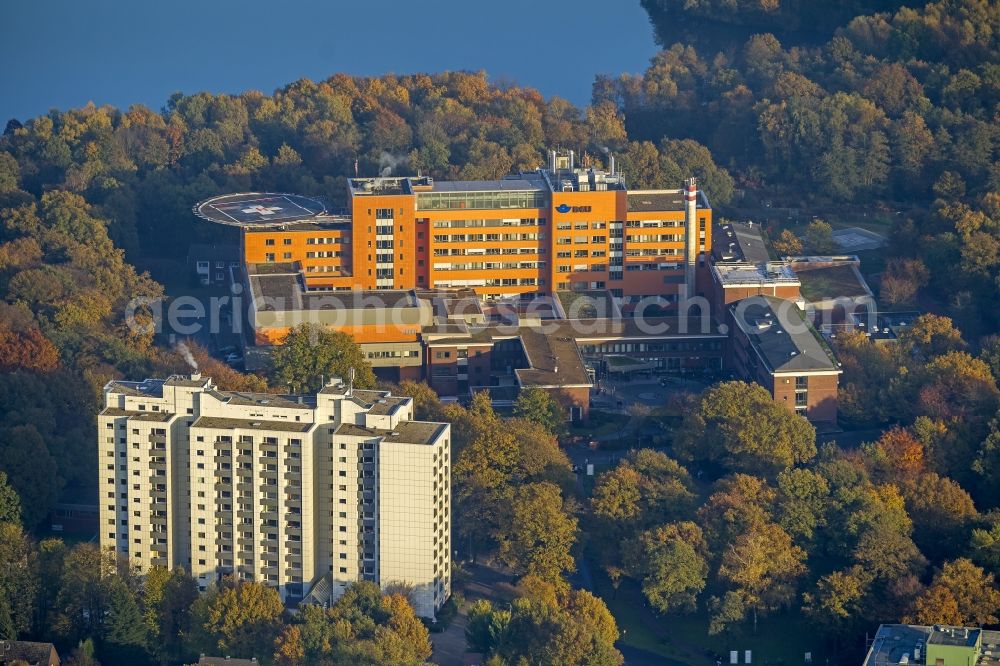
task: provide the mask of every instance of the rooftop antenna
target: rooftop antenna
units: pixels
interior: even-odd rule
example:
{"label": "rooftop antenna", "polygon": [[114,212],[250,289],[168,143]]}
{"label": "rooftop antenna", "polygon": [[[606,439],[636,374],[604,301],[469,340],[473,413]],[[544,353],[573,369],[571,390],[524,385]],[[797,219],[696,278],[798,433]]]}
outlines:
{"label": "rooftop antenna", "polygon": [[349,370],[349,383],[347,396],[353,396],[353,387],[355,376],[355,368],[352,366]]}

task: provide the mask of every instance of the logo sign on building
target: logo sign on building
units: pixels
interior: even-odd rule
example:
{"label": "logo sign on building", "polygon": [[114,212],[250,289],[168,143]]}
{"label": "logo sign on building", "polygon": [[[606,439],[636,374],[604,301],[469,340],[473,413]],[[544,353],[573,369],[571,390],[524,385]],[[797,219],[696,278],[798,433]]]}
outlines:
{"label": "logo sign on building", "polygon": [[567,213],[571,212],[578,213],[584,213],[591,212],[592,208],[591,206],[570,206],[564,203],[557,206],[555,210],[560,213]]}

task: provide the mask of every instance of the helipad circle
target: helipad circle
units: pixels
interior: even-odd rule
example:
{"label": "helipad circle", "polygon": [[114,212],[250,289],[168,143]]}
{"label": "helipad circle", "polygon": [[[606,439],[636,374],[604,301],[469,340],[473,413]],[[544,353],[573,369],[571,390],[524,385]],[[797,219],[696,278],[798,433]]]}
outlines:
{"label": "helipad circle", "polygon": [[326,206],[319,200],[295,194],[250,192],[223,195],[210,198],[195,205],[192,210],[197,216],[215,223],[244,227],[263,227],[280,226],[299,221],[310,220],[326,213]]}

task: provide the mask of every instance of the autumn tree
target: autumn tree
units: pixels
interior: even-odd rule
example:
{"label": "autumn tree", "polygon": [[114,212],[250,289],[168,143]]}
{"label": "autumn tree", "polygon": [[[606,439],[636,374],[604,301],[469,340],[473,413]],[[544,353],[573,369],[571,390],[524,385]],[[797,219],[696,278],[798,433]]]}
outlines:
{"label": "autumn tree", "polygon": [[559,488],[553,484],[542,482],[520,487],[512,500],[508,517],[497,532],[500,558],[517,572],[534,576],[546,581],[559,581],[564,571],[574,571],[575,563],[570,551],[576,539],[577,520],[566,512]]}
{"label": "autumn tree", "polygon": [[417,666],[426,662],[432,652],[428,632],[405,597],[399,594],[384,594],[375,583],[361,582],[349,586],[341,597],[328,608],[308,604],[302,607],[294,624],[287,627],[276,639],[274,656],[278,664],[316,664],[337,663],[396,664],[400,666]]}
{"label": "autumn tree", "polygon": [[498,607],[488,601],[478,601],[470,611],[466,631],[467,640],[470,646],[506,663],[565,664],[569,666],[619,666],[625,661],[614,645],[619,636],[615,620],[602,600],[587,591],[556,587],[528,576],[518,587],[518,595],[507,609]]}
{"label": "autumn tree", "polygon": [[978,515],[971,497],[957,482],[930,471],[902,485],[902,491],[906,500],[906,508],[914,523],[914,540],[923,553],[933,559],[941,559],[952,553],[960,552],[968,542],[973,521]]}
{"label": "autumn tree", "polygon": [[641,582],[643,592],[651,605],[660,612],[692,612],[696,610],[698,596],[705,587],[709,568],[707,563],[708,549],[700,528],[694,522],[684,521],[664,525],[644,532],[624,546],[624,562],[629,575]]}
{"label": "autumn tree", "polygon": [[765,480],[749,475],[737,473],[716,483],[711,494],[697,511],[698,523],[703,530],[708,544],[714,552],[721,553],[739,536],[755,529],[759,526],[772,521],[776,492]]}
{"label": "autumn tree", "polygon": [[993,574],[985,572],[965,557],[944,563],[935,576],[927,590],[915,600],[912,616],[908,621],[924,624],[947,624],[961,626],[981,626],[985,624],[995,624],[1000,607],[1000,591],[995,584]]}
{"label": "autumn tree", "polygon": [[880,278],[879,296],[881,301],[889,305],[897,305],[911,303],[919,290],[928,284],[929,278],[929,271],[920,259],[895,258],[889,260]]}
{"label": "autumn tree", "polygon": [[606,520],[623,525],[635,524],[642,525],[656,524],[684,514],[691,507],[694,497],[690,475],[685,468],[661,452],[648,449],[642,449],[632,452],[614,468],[598,477],[591,500],[591,505],[596,515]]}
{"label": "autumn tree", "polygon": [[566,430],[567,415],[562,406],[547,390],[535,387],[528,387],[520,391],[514,405],[513,411],[514,415],[537,423],[545,428],[554,435],[563,434]]}
{"label": "autumn tree", "polygon": [[412,398],[413,400],[415,418],[419,420],[443,420],[443,405],[437,393],[425,382],[416,382],[408,380],[403,380],[394,394]]}
{"label": "autumn tree", "polygon": [[803,563],[806,553],[792,542],[790,536],[775,523],[764,523],[739,536],[723,554],[717,575],[720,581],[728,588],[721,599],[716,599],[709,631],[716,634],[727,626],[751,614],[755,632],[758,614],[766,614],[790,604],[794,598],[797,581],[807,570]]}
{"label": "autumn tree", "polygon": [[838,252],[838,247],[833,238],[831,225],[823,220],[813,220],[807,227],[804,236],[803,241],[807,250],[813,254],[824,255],[832,254]]}
{"label": "autumn tree", "polygon": [[861,622],[864,599],[871,581],[870,577],[860,566],[853,566],[846,570],[840,570],[829,573],[818,580],[814,590],[803,594],[803,614],[825,632],[836,636],[846,634]]}
{"label": "autumn tree", "polygon": [[682,459],[719,462],[728,469],[754,473],[771,474],[810,459],[816,454],[815,430],[809,422],[775,402],[762,386],[737,381],[731,381],[714,385],[703,394],[696,408],[686,415],[674,444],[674,450]]}
{"label": "autumn tree", "polygon": [[777,254],[782,257],[789,256],[797,256],[802,254],[803,248],[803,242],[790,229],[784,229],[776,238],[772,240],[772,246]]}
{"label": "autumn tree", "polygon": [[250,657],[261,654],[270,654],[276,637],[281,630],[281,623],[284,607],[276,590],[262,583],[227,579],[219,586],[211,589],[197,599],[191,609],[193,628],[197,637],[196,642],[206,651]]}
{"label": "autumn tree", "polygon": [[963,350],[966,345],[959,330],[955,328],[950,318],[928,313],[920,316],[899,333],[899,344],[904,351],[920,359],[928,360],[949,352]]}
{"label": "autumn tree", "polygon": [[276,384],[290,387],[293,392],[314,392],[322,388],[322,382],[338,376],[347,383],[352,369],[355,373],[354,388],[375,388],[376,381],[369,362],[365,359],[358,345],[349,335],[313,324],[303,324],[290,330],[282,344],[276,347],[273,356],[273,377]]}
{"label": "autumn tree", "polygon": [[811,469],[793,468],[781,472],[777,477],[777,495],[775,503],[775,513],[776,521],[793,539],[799,545],[810,551],[827,523],[827,511],[830,505],[830,483],[819,473]]}

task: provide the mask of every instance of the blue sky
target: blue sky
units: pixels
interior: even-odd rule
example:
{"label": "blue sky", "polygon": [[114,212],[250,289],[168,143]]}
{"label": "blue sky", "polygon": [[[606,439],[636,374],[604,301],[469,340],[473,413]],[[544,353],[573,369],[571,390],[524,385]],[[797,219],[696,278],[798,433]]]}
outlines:
{"label": "blue sky", "polygon": [[592,80],[597,73],[642,72],[656,49],[647,17],[637,0],[578,0],[574,2],[443,0],[356,2],[301,0],[268,3],[260,0],[175,0],[159,3],[114,0],[36,0],[5,4],[0,25],[0,128],[10,116],[24,120],[53,108],[65,109],[91,102],[121,106],[140,102],[158,110],[172,92],[240,92],[251,88],[267,92],[299,78],[322,79],[337,71],[360,75],[485,69],[493,80],[507,80],[537,88],[546,96],[559,95],[579,104],[588,103]]}

